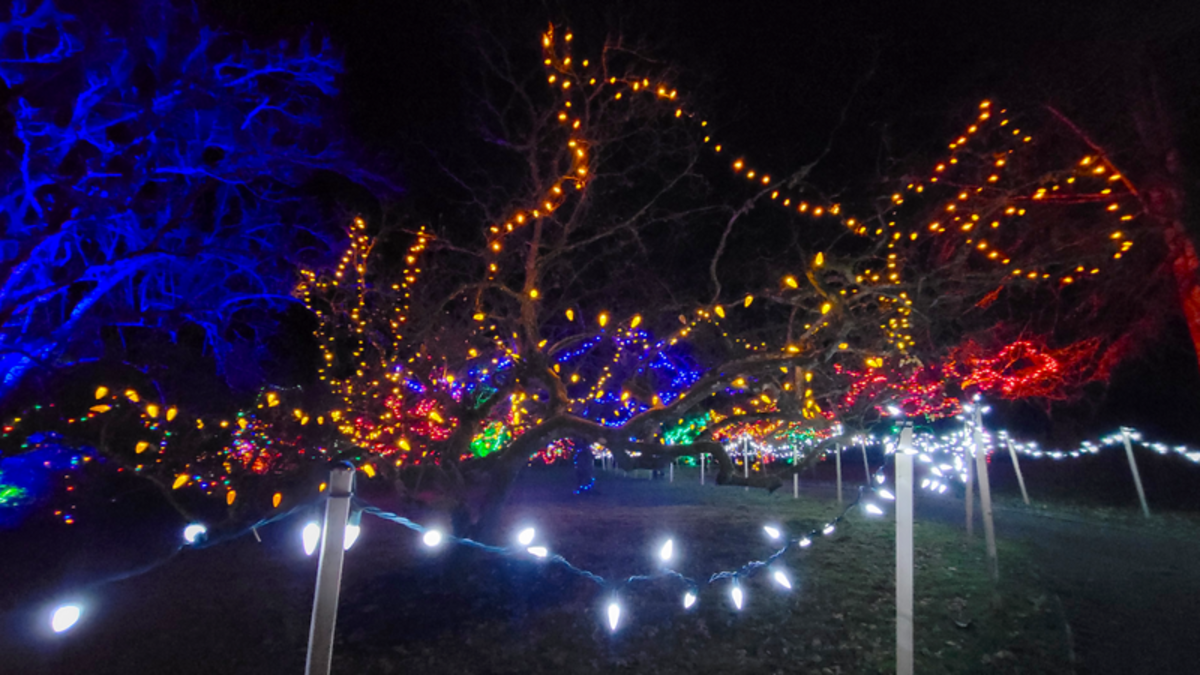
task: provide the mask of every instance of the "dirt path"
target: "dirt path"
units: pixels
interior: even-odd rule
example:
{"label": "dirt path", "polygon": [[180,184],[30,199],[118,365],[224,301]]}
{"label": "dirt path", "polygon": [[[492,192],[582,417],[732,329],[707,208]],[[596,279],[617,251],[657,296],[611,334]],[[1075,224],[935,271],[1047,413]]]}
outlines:
{"label": "dirt path", "polygon": [[[1078,674],[1198,673],[1196,629],[1200,623],[1200,540],[1178,533],[1174,535],[1146,528],[1114,526],[1070,518],[1059,518],[1006,509],[996,512],[997,536],[1028,542],[1042,571],[1047,590],[1059,597],[1072,634]],[[964,525],[962,500],[926,499],[917,501],[917,517]],[[982,524],[975,524],[976,537],[982,537]]]}

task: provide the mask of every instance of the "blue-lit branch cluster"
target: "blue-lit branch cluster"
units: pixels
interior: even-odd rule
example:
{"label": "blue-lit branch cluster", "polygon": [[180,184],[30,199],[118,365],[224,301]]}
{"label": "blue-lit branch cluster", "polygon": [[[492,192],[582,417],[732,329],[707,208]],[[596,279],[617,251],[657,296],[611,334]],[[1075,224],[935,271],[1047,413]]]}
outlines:
{"label": "blue-lit branch cluster", "polygon": [[[607,426],[620,427],[631,418],[655,405],[670,405],[700,379],[704,370],[689,354],[685,345],[667,340],[657,340],[644,329],[631,328],[591,337],[569,350],[555,355],[555,362],[564,375],[564,380],[572,397],[573,411],[583,417]],[[640,395],[632,395],[627,385],[629,380],[641,380],[647,390]]]}
{"label": "blue-lit branch cluster", "polygon": [[347,164],[322,110],[342,66],[327,42],[312,40],[260,49],[201,25],[195,9],[162,0],[147,2],[115,31],[109,23],[65,14],[47,0],[36,7],[17,0],[0,26],[0,41],[6,46],[0,76],[8,93],[3,102],[13,142],[0,167],[0,397],[9,393],[32,368],[56,365],[66,354],[94,356],[100,348],[100,328],[111,325],[156,329],[171,338],[183,325],[200,329],[221,366],[231,353],[229,322],[257,331],[265,324],[249,311],[290,303],[291,254],[324,258],[319,209],[302,208],[299,187],[318,171],[331,170],[356,180],[364,178]]}

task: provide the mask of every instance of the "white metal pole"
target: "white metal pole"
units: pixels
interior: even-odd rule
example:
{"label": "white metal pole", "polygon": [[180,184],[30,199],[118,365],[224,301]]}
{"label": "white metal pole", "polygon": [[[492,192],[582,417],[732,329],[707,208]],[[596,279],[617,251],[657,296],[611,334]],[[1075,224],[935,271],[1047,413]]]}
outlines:
{"label": "white metal pole", "polygon": [[837,481],[837,498],[839,506],[843,504],[842,476],[841,457],[841,447],[835,444],[836,479]]}
{"label": "white metal pole", "polygon": [[746,482],[744,490],[748,491],[749,487],[748,483],[749,473],[749,437],[744,437],[743,448],[743,457],[744,475]]}
{"label": "white metal pole", "polygon": [[798,469],[799,453],[798,448],[793,447],[793,493],[794,499],[798,499],[799,495],[799,480]]}
{"label": "white metal pole", "polygon": [[973,536],[973,528],[974,488],[975,472],[972,466],[972,450],[969,446],[964,448],[965,460],[966,488],[965,510],[966,520],[966,533],[968,537]]}
{"label": "white metal pole", "polygon": [[328,675],[331,667],[332,652],[344,555],[345,531],[350,508],[351,486],[354,473],[354,467],[345,466],[332,469],[329,484],[329,496],[327,501],[318,567],[317,578],[305,671],[306,675]]}
{"label": "white metal pole", "polygon": [[1008,449],[1021,492],[1025,506],[1030,504],[1018,458],[1017,453],[1010,439],[1006,437],[1005,442]]}
{"label": "white metal pole", "polygon": [[700,458],[700,484],[703,486],[705,483],[706,457],[706,453],[701,453]]}
{"label": "white metal pole", "polygon": [[1150,518],[1150,513],[1145,495],[1143,486],[1133,452],[1128,428],[1122,427],[1121,432],[1128,460],[1144,515],[1146,518]]}
{"label": "white metal pole", "polygon": [[867,454],[865,441],[863,441],[860,446],[861,447],[864,464],[865,474],[865,483],[870,486],[871,483],[871,478],[870,467]]}
{"label": "white metal pole", "polygon": [[675,461],[673,458],[669,466],[669,482],[673,482],[674,478],[674,471]]}
{"label": "white metal pole", "polygon": [[983,517],[989,573],[994,583],[998,581],[998,563],[990,488],[985,449],[982,444],[982,403],[976,402],[974,409],[973,438],[975,451],[976,469],[980,489],[981,511]]}
{"label": "white metal pole", "polygon": [[910,422],[902,427],[895,460],[896,500],[896,630],[897,658],[896,669],[897,675],[912,675],[914,650],[913,641],[913,470],[912,427]]}

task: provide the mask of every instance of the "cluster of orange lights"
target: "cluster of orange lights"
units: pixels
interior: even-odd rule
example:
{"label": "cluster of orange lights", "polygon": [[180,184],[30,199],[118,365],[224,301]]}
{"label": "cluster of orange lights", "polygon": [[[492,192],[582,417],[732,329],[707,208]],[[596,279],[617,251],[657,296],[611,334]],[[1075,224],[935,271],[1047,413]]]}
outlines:
{"label": "cluster of orange lights", "polygon": [[[956,232],[963,238],[963,245],[969,246],[987,259],[1005,266],[1019,265],[997,245],[994,236],[990,241],[986,232],[999,230],[1006,220],[1025,217],[1028,209],[1038,204],[1095,202],[1103,205],[1104,213],[1118,216],[1123,223],[1136,217],[1131,213],[1122,213],[1122,197],[1133,194],[1131,187],[1106,158],[1089,155],[1082,158],[1073,169],[1048,179],[1025,195],[1008,196],[1003,211],[992,215],[987,212],[993,209],[1004,170],[1010,165],[1013,149],[993,156],[990,173],[982,184],[965,187],[957,180],[955,191],[937,210],[943,217],[927,224],[927,230],[934,235]],[[964,133],[948,146],[952,154],[945,160],[936,164],[927,180],[930,185],[950,182],[946,176],[960,164],[958,154],[984,130],[998,131],[1011,123],[1003,109],[996,112],[989,101],[983,101],[977,117]],[[1064,286],[1101,271],[1094,264],[1052,273],[1046,270],[1014,269],[1010,276],[1034,280],[1049,280],[1055,277]],[[1112,258],[1120,259],[1133,245],[1123,232],[1117,230],[1109,235],[1118,244]],[[1101,182],[1092,192],[1067,194],[1066,188],[1074,188],[1087,179]],[[1023,144],[1031,143],[1034,137],[1014,127],[1010,133]],[[906,186],[910,192],[923,193],[927,185],[919,182]],[[904,198],[897,194],[891,197],[895,207],[904,203]],[[904,235],[898,231],[890,234],[892,241],[900,241]],[[912,240],[918,239],[918,231],[912,231],[907,237]],[[1121,194],[1114,193],[1114,186],[1124,188]],[[983,205],[976,211],[971,207],[977,202]],[[889,227],[895,227],[896,222],[889,222]],[[883,230],[876,230],[877,235],[884,234]]]}
{"label": "cluster of orange lights", "polygon": [[[349,235],[350,243],[331,278],[320,278],[313,272],[303,269],[297,291],[305,305],[321,322],[315,334],[322,353],[322,363],[319,369],[319,380],[328,382],[341,399],[344,407],[330,412],[330,418],[349,439],[359,443],[370,442],[393,430],[387,423],[366,429],[354,423],[354,411],[364,407],[369,399],[379,399],[389,385],[393,394],[397,393],[399,376],[390,359],[398,357],[411,299],[411,289],[422,270],[418,265],[420,254],[425,251],[431,238],[423,225],[406,252],[405,265],[400,281],[392,285],[392,290],[401,293],[401,298],[392,308],[392,316],[389,320],[392,339],[391,355],[381,354],[378,371],[366,360],[365,351],[368,345],[366,334],[370,321],[366,279],[367,265],[376,240],[366,232],[366,222],[360,217],[354,219]],[[350,356],[354,361],[353,373],[341,380],[329,372],[334,366],[337,353],[338,329],[335,316],[326,315],[314,301],[314,290],[324,295],[338,291],[342,287],[351,287],[355,294],[354,303],[346,313],[350,329],[355,335],[355,344]],[[389,382],[381,383],[378,378],[381,371]]]}

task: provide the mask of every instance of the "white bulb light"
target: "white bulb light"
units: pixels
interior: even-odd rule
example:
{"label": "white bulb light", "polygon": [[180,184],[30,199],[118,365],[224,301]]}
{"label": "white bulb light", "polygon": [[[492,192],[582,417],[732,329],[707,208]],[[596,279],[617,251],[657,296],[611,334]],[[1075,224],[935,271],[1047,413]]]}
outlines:
{"label": "white bulb light", "polygon": [[608,620],[611,631],[615,632],[617,628],[621,611],[620,605],[615,600],[608,605],[607,612]]}
{"label": "white bulb light", "polygon": [[877,506],[873,504],[867,503],[864,508],[867,512],[873,515],[883,515],[884,511]]}
{"label": "white bulb light", "polygon": [[667,540],[663,545],[659,553],[661,559],[664,563],[670,561],[673,555],[673,540]]}
{"label": "white bulb light", "polygon": [[527,527],[519,532],[517,539],[522,546],[529,546],[533,541],[536,534],[535,529],[531,527]]}
{"label": "white bulb light", "polygon": [[739,585],[733,585],[731,592],[732,599],[737,610],[741,610],[743,606],[744,595]]}
{"label": "white bulb light", "polygon": [[443,541],[443,536],[441,532],[435,529],[431,529],[426,531],[422,537],[423,544],[431,548],[437,547]]}
{"label": "white bulb light", "polygon": [[183,537],[188,544],[194,544],[198,538],[207,533],[207,528],[201,524],[189,524],[184,528]]}
{"label": "white bulb light", "polygon": [[361,525],[349,524],[346,527],[344,538],[344,550],[349,550],[357,540],[361,532]]}
{"label": "white bulb light", "polygon": [[831,523],[826,525],[822,532],[823,534],[827,536],[831,534],[835,531],[835,524]]}
{"label": "white bulb light", "polygon": [[804,537],[797,543],[801,548],[805,548],[811,545],[812,542],[810,538]]}
{"label": "white bulb light", "polygon": [[782,570],[776,570],[773,574],[773,578],[777,583],[785,588],[790,590],[792,587],[790,580]]}
{"label": "white bulb light", "polygon": [[685,594],[684,598],[683,603],[685,609],[690,609],[696,603],[697,597],[693,592],[690,591]]}
{"label": "white bulb light", "polygon": [[60,633],[69,629],[76,624],[81,615],[81,610],[79,606],[75,605],[65,605],[56,609],[52,614],[50,623],[52,630],[56,633]]}
{"label": "white bulb light", "polygon": [[541,546],[528,547],[527,550],[528,552],[533,555],[540,558],[544,558],[548,556],[548,548]]}
{"label": "white bulb light", "polygon": [[895,500],[895,496],[891,492],[886,489],[882,488],[876,491],[881,497],[887,500]]}
{"label": "white bulb light", "polygon": [[321,537],[321,526],[315,522],[311,522],[306,524],[302,531],[302,540],[305,554],[311,556],[314,552]]}
{"label": "white bulb light", "polygon": [[764,526],[763,529],[766,533],[771,539],[776,540],[781,537],[781,533],[779,529],[771,526]]}

